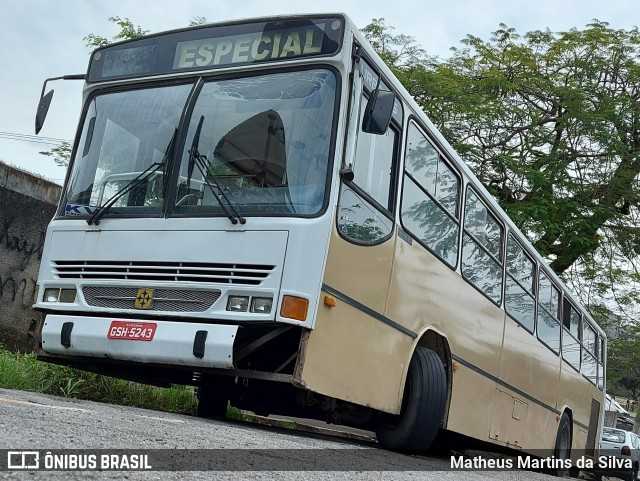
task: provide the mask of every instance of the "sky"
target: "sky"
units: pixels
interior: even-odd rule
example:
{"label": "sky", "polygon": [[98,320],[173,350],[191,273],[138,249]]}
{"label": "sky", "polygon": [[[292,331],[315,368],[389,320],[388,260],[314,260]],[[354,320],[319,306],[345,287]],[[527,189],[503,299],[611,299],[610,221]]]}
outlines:
{"label": "sky", "polygon": [[574,28],[582,29],[594,19],[607,22],[615,29],[630,29],[638,25],[637,2],[632,0],[452,0],[444,2],[429,0],[323,0],[319,2],[293,2],[286,0],[2,0],[0,11],[0,160],[62,184],[66,169],[56,166],[52,159],[38,153],[56,146],[50,139],[73,140],[78,124],[82,100],[82,81],[58,81],[48,84],[48,88],[54,88],[55,94],[46,122],[38,137],[34,138],[34,118],[43,83],[46,78],[85,73],[91,51],[83,39],[91,33],[111,39],[120,29],[107,18],[115,16],[126,18],[151,33],[185,27],[195,17],[205,17],[209,23],[260,16],[306,13],[346,13],[361,29],[376,18],[384,18],[386,25],[394,27],[394,33],[412,36],[431,55],[447,58],[451,47],[460,47],[460,41],[469,34],[485,39],[503,23],[522,34],[535,30],[565,31]]}

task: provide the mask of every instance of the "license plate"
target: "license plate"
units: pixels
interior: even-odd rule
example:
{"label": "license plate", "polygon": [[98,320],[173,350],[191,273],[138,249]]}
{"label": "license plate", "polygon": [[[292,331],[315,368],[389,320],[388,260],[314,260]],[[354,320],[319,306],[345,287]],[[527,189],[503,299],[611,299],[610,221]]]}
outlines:
{"label": "license plate", "polygon": [[156,323],[142,322],[112,321],[109,328],[107,337],[110,339],[130,340],[143,341],[151,341],[154,337],[157,325]]}

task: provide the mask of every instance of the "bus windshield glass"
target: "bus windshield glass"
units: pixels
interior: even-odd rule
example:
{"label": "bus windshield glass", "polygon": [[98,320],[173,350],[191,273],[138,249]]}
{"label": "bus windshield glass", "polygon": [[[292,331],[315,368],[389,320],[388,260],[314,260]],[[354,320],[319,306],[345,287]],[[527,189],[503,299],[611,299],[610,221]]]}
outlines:
{"label": "bus windshield glass", "polygon": [[[195,96],[190,95],[194,84],[175,85],[105,93],[92,98],[86,113],[60,216],[91,216],[99,209],[100,216],[161,216],[164,212],[179,216],[226,215],[230,210],[244,216],[269,215],[315,215],[324,206],[336,97],[336,76],[329,69],[308,69],[236,78],[212,79],[200,84]],[[190,112],[190,118],[181,124],[180,120],[184,111]],[[180,132],[180,125],[187,129],[186,136]],[[179,162],[178,168],[172,168],[171,162]],[[183,147],[177,144],[186,137]],[[186,105],[190,98],[193,106]]]}
{"label": "bus windshield glass", "polygon": [[331,72],[323,69],[281,73],[230,80],[219,80],[206,83],[199,94],[192,116],[182,156],[175,208],[175,214],[206,213],[222,213],[220,203],[231,204],[241,215],[280,214],[315,214],[321,209],[326,185],[336,85],[335,75]]}

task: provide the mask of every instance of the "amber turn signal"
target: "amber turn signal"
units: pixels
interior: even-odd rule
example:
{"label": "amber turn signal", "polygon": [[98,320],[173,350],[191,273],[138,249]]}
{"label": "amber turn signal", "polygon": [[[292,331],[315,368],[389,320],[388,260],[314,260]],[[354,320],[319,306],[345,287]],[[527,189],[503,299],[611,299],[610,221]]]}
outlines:
{"label": "amber turn signal", "polygon": [[280,314],[283,318],[284,317],[301,321],[306,321],[309,300],[297,297],[285,295],[283,298]]}
{"label": "amber turn signal", "polygon": [[337,299],[334,297],[330,295],[325,295],[324,298],[324,304],[329,307],[336,307],[337,303]]}

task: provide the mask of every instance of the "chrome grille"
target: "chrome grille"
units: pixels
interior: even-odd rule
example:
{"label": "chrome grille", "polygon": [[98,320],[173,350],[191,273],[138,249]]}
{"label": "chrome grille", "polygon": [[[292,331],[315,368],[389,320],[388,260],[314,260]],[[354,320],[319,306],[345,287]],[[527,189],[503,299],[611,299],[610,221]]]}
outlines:
{"label": "chrome grille", "polygon": [[52,265],[53,273],[60,279],[83,279],[156,281],[216,283],[243,285],[260,285],[269,276],[276,266],[268,265],[240,264],[208,263],[163,262],[111,261],[54,261]]}
{"label": "chrome grille", "polygon": [[[153,290],[153,303],[148,311],[204,312],[211,307],[221,294],[220,290],[208,290],[167,289],[159,288]],[[131,287],[84,286],[82,291],[88,306],[130,310],[135,309],[135,303],[139,288]]]}

